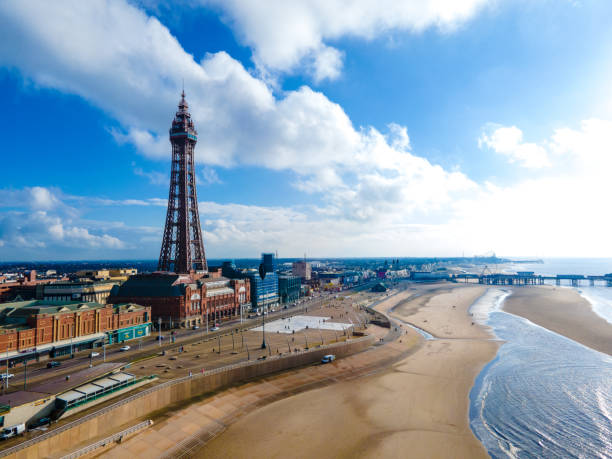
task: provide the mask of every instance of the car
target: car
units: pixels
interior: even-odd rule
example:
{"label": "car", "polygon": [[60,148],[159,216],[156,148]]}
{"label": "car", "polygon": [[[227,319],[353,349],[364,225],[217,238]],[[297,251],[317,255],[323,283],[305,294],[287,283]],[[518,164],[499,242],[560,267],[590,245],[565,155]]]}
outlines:
{"label": "car", "polygon": [[14,374],[10,373],[0,373],[0,380],[6,380],[14,377]]}
{"label": "car", "polygon": [[5,440],[12,437],[19,435],[23,435],[26,429],[25,424],[21,423],[23,424],[20,424],[9,427],[4,428],[0,434],[0,439]]}
{"label": "car", "polygon": [[331,354],[327,355],[326,355],[322,358],[321,363],[325,364],[326,363],[330,363],[336,359],[335,355]]}
{"label": "car", "polygon": [[98,352],[91,352],[90,354],[90,358],[97,357],[100,355]]}
{"label": "car", "polygon": [[220,329],[218,326],[215,326],[211,328],[210,331],[216,331]]}
{"label": "car", "polygon": [[194,330],[198,330],[200,327],[197,325],[195,325],[191,328]]}
{"label": "car", "polygon": [[158,335],[155,339],[159,341],[162,340],[164,340],[164,336],[160,335]]}
{"label": "car", "polygon": [[131,347],[129,345],[125,345],[120,348],[120,351],[125,352],[125,351],[129,351]]}
{"label": "car", "polygon": [[53,368],[61,365],[61,363],[56,361],[51,361],[47,363],[46,367],[49,368]]}

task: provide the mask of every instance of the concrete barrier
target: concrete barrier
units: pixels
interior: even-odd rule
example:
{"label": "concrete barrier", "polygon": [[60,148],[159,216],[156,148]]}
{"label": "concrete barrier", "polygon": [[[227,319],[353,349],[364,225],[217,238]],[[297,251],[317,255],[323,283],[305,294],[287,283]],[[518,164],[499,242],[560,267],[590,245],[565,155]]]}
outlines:
{"label": "concrete barrier", "polygon": [[333,353],[340,357],[351,355],[367,348],[373,343],[374,339],[371,335],[344,342],[321,346],[310,350],[271,358],[261,361],[248,361],[172,380],[126,398],[90,414],[6,450],[0,452],[0,457],[7,457],[29,459],[36,459],[55,455],[83,442],[113,433],[121,426],[131,421],[140,419],[155,411],[167,408],[174,404],[238,383],[318,361],[326,354]]}

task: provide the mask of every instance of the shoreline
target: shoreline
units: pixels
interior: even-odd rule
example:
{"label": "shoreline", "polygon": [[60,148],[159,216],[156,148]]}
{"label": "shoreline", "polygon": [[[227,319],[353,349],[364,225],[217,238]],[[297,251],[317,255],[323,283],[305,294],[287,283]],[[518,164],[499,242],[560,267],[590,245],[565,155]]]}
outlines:
{"label": "shoreline", "polygon": [[598,310],[598,304],[600,305],[602,301],[600,298],[598,299],[591,289],[595,289],[598,287],[588,287],[588,290],[585,290],[585,287],[575,287],[575,291],[591,305],[591,308],[595,314],[607,322],[612,324],[612,311],[608,311],[604,312]]}
{"label": "shoreline", "polygon": [[507,312],[524,318],[542,327],[559,334],[594,350],[605,354],[612,355],[612,325],[594,311],[591,303],[576,291],[572,289],[549,286],[532,286],[528,287],[512,288],[512,294],[507,297],[502,305],[502,309]]}
{"label": "shoreline", "polygon": [[[486,451],[471,429],[469,416],[470,392],[483,367],[496,356],[500,343],[494,341],[488,327],[473,323],[467,310],[487,290],[483,286],[432,285],[411,285],[404,301],[379,304],[375,309],[390,315],[393,319],[411,323],[440,338],[426,341],[414,352],[379,373],[341,382],[276,401],[243,416],[201,449],[195,457],[282,457],[311,457],[325,451],[328,457],[396,457],[410,451],[411,455],[423,457],[489,457]],[[407,338],[417,332],[403,325]]]}

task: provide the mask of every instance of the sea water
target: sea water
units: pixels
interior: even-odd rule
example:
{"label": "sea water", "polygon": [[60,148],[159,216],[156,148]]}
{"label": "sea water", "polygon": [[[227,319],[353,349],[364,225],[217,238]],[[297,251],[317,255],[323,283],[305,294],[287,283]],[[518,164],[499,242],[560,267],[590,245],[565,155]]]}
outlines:
{"label": "sea water", "polygon": [[546,275],[569,274],[598,275],[603,275],[608,273],[612,273],[612,258],[547,258],[542,260],[544,263],[513,263],[508,266],[512,271],[532,271],[538,274]]}
{"label": "sea water", "polygon": [[527,320],[502,311],[500,306],[511,291],[492,287],[470,309],[477,320],[490,326],[498,338],[505,340],[494,359],[480,373],[470,394],[470,420],[471,428],[493,458],[509,457],[516,458],[612,458],[612,358],[538,326]]}
{"label": "sea water", "polygon": [[[527,264],[510,264],[506,271],[532,271],[536,274],[548,276],[554,276],[558,274],[604,275],[612,272],[612,259],[606,258],[556,258],[551,259],[544,259],[543,263]],[[585,286],[575,287],[563,286],[574,289],[586,299],[591,305],[594,312],[608,322],[612,323],[612,287],[600,286]],[[553,285],[555,281],[546,281]]]}
{"label": "sea water", "polygon": [[[592,308],[595,313],[610,323],[612,323],[612,287],[595,286],[597,287],[575,287],[574,289],[590,303]],[[612,341],[612,336],[610,338]]]}

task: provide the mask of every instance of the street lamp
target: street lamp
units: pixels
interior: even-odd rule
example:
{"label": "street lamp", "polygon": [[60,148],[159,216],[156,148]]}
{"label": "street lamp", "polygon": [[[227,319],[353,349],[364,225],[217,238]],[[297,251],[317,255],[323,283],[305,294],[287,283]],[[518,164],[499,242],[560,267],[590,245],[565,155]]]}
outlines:
{"label": "street lamp", "polygon": [[[262,311],[262,342],[261,349],[266,349],[265,332],[265,304]],[[259,272],[262,283],[262,288],[263,286],[263,282],[265,278],[266,274],[264,265],[262,262],[259,267]]]}
{"label": "street lamp", "polygon": [[8,389],[9,385],[9,352],[8,343],[7,345],[7,349],[6,354],[7,352],[6,365],[6,372],[5,385],[5,389]]}
{"label": "street lamp", "polygon": [[262,313],[262,342],[261,349],[266,349],[265,332],[265,314],[266,316],[265,308]]}
{"label": "street lamp", "polygon": [[162,321],[161,317],[158,317],[158,339],[159,347],[161,347],[161,340],[162,342],[161,333],[161,321]]}

